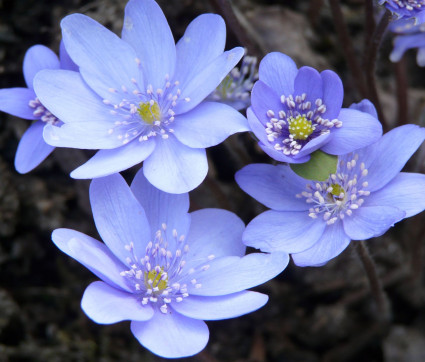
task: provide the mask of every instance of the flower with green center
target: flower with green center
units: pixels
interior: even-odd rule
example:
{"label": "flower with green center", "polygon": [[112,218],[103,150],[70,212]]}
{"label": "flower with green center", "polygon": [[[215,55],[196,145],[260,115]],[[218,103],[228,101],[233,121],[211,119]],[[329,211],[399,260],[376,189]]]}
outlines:
{"label": "flower with green center", "polygon": [[73,13],[61,21],[63,40],[72,60],[78,65],[80,73],[60,70],[41,71],[34,81],[34,88],[39,99],[48,109],[65,123],[60,127],[52,124],[45,127],[43,135],[46,142],[51,146],[99,150],[94,157],[71,173],[73,178],[94,178],[106,176],[129,168],[144,161],[144,174],[151,183],[162,190],[172,193],[183,193],[192,190],[202,182],[208,170],[205,148],[217,145],[232,134],[249,130],[247,119],[230,106],[216,102],[202,102],[216,88],[243,56],[243,49],[239,47],[224,52],[226,28],[223,20],[219,15],[209,14],[201,15],[190,24],[181,40],[176,44],[164,15],[156,2],[152,0],[130,0],[126,7],[121,39],[88,16]]}
{"label": "flower with green center", "polygon": [[278,161],[290,163],[304,163],[309,161],[311,153],[319,149],[326,153],[333,155],[342,155],[375,142],[382,134],[382,127],[378,120],[367,113],[354,109],[341,108],[343,99],[343,89],[341,80],[333,71],[327,70],[320,73],[309,67],[302,67],[298,70],[292,59],[281,53],[270,53],[261,61],[259,69],[259,79],[252,88],[251,106],[247,111],[248,121],[254,134],[259,140],[259,146],[271,157]]}
{"label": "flower with green center", "polygon": [[351,240],[362,240],[382,235],[396,222],[425,210],[425,175],[399,172],[407,161],[425,139],[425,129],[414,125],[406,125],[394,129],[386,134],[376,143],[348,154],[340,156],[336,172],[330,175],[326,181],[312,181],[304,179],[293,172],[289,166],[258,164],[248,165],[236,174],[236,181],[243,190],[271,209],[254,218],[248,225],[242,239],[246,245],[268,252],[290,252],[295,263],[300,266],[319,266],[338,255],[347,247]]}
{"label": "flower with green center", "polygon": [[119,174],[93,180],[90,187],[90,200],[97,229],[104,243],[76,231],[67,229],[56,229],[52,235],[53,241],[61,250],[77,260],[102,279],[89,285],[84,293],[81,304],[83,311],[96,323],[111,324],[126,320],[131,320],[131,331],[141,344],[154,353],[166,358],[179,358],[199,353],[205,346],[209,337],[209,332],[204,320],[216,320],[236,317],[256,310],[267,302],[268,297],[264,294],[245,290],[272,279],[285,268],[289,260],[288,253],[263,254],[259,253],[245,254],[245,247],[242,242],[243,222],[234,214],[226,210],[208,209],[188,213],[189,197],[188,193],[176,195],[168,194],[153,187],[139,170],[130,187]]}

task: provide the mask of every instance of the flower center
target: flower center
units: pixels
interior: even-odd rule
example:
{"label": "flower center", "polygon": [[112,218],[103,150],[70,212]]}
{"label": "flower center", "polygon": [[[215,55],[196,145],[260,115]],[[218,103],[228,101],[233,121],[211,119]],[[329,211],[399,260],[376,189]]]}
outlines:
{"label": "flower center", "polygon": [[289,117],[288,120],[289,127],[288,128],[290,133],[293,137],[293,139],[298,140],[305,140],[312,134],[314,130],[314,126],[312,126],[312,121],[307,119],[305,114],[301,115],[299,115],[294,118],[295,117]]}
{"label": "flower center", "polygon": [[168,275],[164,272],[164,268],[162,267],[161,266],[159,273],[155,270],[147,271],[145,271],[144,276],[144,280],[145,286],[147,289],[152,288],[157,288],[160,292],[168,287]]}
{"label": "flower center", "polygon": [[148,102],[140,102],[137,111],[143,121],[151,125],[156,121],[160,121],[161,117],[161,111],[159,106],[157,102],[153,100],[152,100]]}
{"label": "flower center", "polygon": [[321,215],[324,221],[329,225],[334,224],[336,221],[344,219],[345,216],[351,216],[354,210],[358,209],[364,203],[364,197],[370,195],[370,191],[364,189],[368,187],[368,183],[365,179],[368,173],[368,171],[363,163],[358,164],[358,155],[349,154],[340,158],[336,173],[330,175],[328,180],[323,182],[310,183],[306,185],[306,190],[295,196],[298,198],[306,197],[306,203],[314,205],[309,210],[309,216],[314,219]]}

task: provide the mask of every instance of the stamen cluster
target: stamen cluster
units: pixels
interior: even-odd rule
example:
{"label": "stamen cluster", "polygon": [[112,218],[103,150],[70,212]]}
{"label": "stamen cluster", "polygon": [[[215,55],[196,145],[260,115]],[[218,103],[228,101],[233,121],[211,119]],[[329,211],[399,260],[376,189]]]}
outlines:
{"label": "stamen cluster", "polygon": [[50,111],[45,108],[37,97],[33,100],[29,101],[28,106],[34,109],[33,113],[34,117],[41,120],[43,122],[48,123],[46,124],[56,125],[60,122],[58,118],[53,115]]}

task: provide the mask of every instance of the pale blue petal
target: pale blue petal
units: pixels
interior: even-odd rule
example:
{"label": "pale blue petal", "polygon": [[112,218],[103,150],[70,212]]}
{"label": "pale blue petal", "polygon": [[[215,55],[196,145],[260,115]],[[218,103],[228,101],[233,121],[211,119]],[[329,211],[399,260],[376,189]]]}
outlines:
{"label": "pale blue petal", "polygon": [[[210,94],[222,81],[241,59],[244,53],[243,48],[237,47],[224,53],[212,61],[206,66],[181,89],[182,92],[175,108],[173,109],[177,115],[187,112],[194,108]],[[189,101],[185,101],[186,97]]]}
{"label": "pale blue petal", "polygon": [[287,96],[294,93],[294,81],[298,71],[295,62],[288,56],[284,54],[276,52],[273,52],[266,55],[260,63],[259,68],[259,79],[273,89],[279,96],[283,95]]}
{"label": "pale blue petal", "polygon": [[81,77],[79,73],[65,70],[45,70],[38,73],[34,81],[34,87],[37,95],[43,105],[56,116],[66,123],[93,122],[99,124],[99,127],[105,128],[108,124],[112,127],[114,122],[120,119],[110,113],[111,107],[105,105],[102,101],[86,84]]}
{"label": "pale blue petal", "polygon": [[126,264],[126,258],[131,257],[132,253],[125,248],[131,244],[134,244],[134,253],[139,259],[145,255],[145,249],[147,244],[151,238],[150,228],[144,210],[131,191],[126,182],[120,174],[115,174],[110,176],[93,180],[90,186],[90,199],[93,215],[97,230],[105,243],[108,247],[122,262]]}
{"label": "pale blue petal", "polygon": [[162,230],[162,224],[166,224],[167,227],[165,231],[170,245],[173,238],[173,228],[177,231],[179,237],[182,235],[186,235],[189,230],[191,216],[188,214],[189,206],[189,196],[187,193],[179,194],[170,194],[159,190],[150,184],[143,173],[143,169],[140,169],[133,180],[131,185],[131,189],[134,195],[145,210],[149,210],[147,217],[152,233],[154,233],[158,230]]}
{"label": "pale blue petal", "polygon": [[91,283],[86,289],[81,300],[81,307],[88,317],[98,324],[112,324],[126,320],[141,321],[145,321],[151,319],[154,314],[153,308],[149,305],[142,305],[134,294],[116,289],[101,281]]}
{"label": "pale blue petal", "polygon": [[201,284],[201,287],[197,287],[188,281],[188,292],[190,295],[213,296],[225,295],[242,291],[249,288],[265,283],[279,274],[285,269],[289,261],[289,254],[281,252],[277,252],[271,254],[253,253],[240,258],[233,256],[218,258],[209,262],[209,268],[196,274],[196,284]]}
{"label": "pale blue petal", "polygon": [[255,114],[251,106],[247,110],[247,117],[249,125],[256,138],[258,138],[260,142],[261,142],[266,145],[269,145],[270,143],[267,138],[267,135],[265,131],[265,127]]}
{"label": "pale blue petal", "polygon": [[[263,125],[271,119],[267,115],[267,111],[271,110],[277,115],[282,108],[282,104],[280,98],[274,90],[262,81],[257,81],[254,86],[252,90],[251,99],[251,108],[256,116]],[[265,135],[265,130],[263,130],[263,131]],[[267,144],[269,143],[267,140]]]}
{"label": "pale blue petal", "polygon": [[283,251],[289,253],[294,253],[303,251],[311,247],[322,235],[327,224],[322,220],[310,218],[307,211],[292,212],[288,211],[275,211],[271,210],[262,213],[251,221],[248,225],[243,235],[243,240],[246,245],[268,252]]}
{"label": "pale blue petal", "polygon": [[406,213],[394,206],[363,206],[353,212],[352,216],[343,218],[344,230],[349,237],[354,240],[362,240],[382,235],[397,222],[398,222],[404,218]]}
{"label": "pale blue petal", "polygon": [[66,229],[55,229],[52,234],[52,239],[55,244],[60,250],[76,260],[83,265],[93,273],[108,284],[117,288],[130,292],[132,291],[120,274],[123,271],[129,269],[115,257],[105,244],[98,241],[84,234],[74,230]]}
{"label": "pale blue petal", "polygon": [[144,162],[144,174],[151,184],[163,191],[171,193],[185,193],[190,191],[197,187],[205,178],[208,170],[208,166],[205,149],[198,149],[190,148],[182,144],[171,134],[169,138],[164,140],[158,137],[155,150]]}
{"label": "pale blue petal", "polygon": [[33,116],[34,109],[29,106],[29,102],[35,99],[36,95],[32,89],[24,88],[8,88],[4,89],[0,89],[0,111],[5,112],[17,117],[30,120],[34,120],[38,117]]}
{"label": "pale blue petal", "polygon": [[178,80],[182,88],[208,65],[212,61],[222,54],[224,50],[226,38],[226,29],[224,21],[219,15],[211,14],[204,14],[199,16],[190,23],[186,30],[184,35],[179,41],[176,46],[177,56],[177,61],[175,75],[175,79]]}
{"label": "pale blue petal", "polygon": [[185,316],[191,318],[203,320],[218,320],[238,317],[245,314],[252,312],[260,308],[266,304],[268,300],[268,295],[250,291],[243,291],[224,296],[209,297],[199,296],[192,296],[183,299],[183,301],[179,303],[173,303],[173,309]]}
{"label": "pale blue petal", "polygon": [[400,173],[394,178],[384,187],[377,191],[370,194],[365,200],[364,206],[391,206],[396,207],[402,210],[406,213],[405,218],[413,216],[421,212],[425,209],[425,175],[414,173]]}
{"label": "pale blue petal", "polygon": [[326,133],[328,134],[323,134],[311,140],[304,146],[303,147],[297,155],[293,156],[295,160],[296,159],[304,159],[304,158],[320,148],[332,139],[332,134],[330,133]]}
{"label": "pale blue petal", "polygon": [[382,126],[379,121],[368,113],[363,112],[353,109],[341,109],[338,119],[343,122],[342,127],[333,129],[331,131],[332,136],[329,142],[322,147],[322,151],[335,155],[342,155],[356,150],[369,145],[377,141],[382,136]]}
{"label": "pale blue petal", "polygon": [[304,66],[299,69],[294,81],[294,95],[298,95],[300,96],[305,93],[306,95],[306,101],[310,101],[313,105],[317,99],[322,99],[323,93],[322,79],[318,71],[310,67]]}
{"label": "pale blue petal", "polygon": [[216,258],[226,256],[241,256],[245,255],[246,246],[242,242],[242,234],[246,226],[239,217],[230,211],[218,209],[203,209],[191,212],[191,226],[185,242],[189,247],[189,249],[186,260],[190,268],[208,260],[207,258],[212,255]]}
{"label": "pale blue petal", "polygon": [[[123,85],[130,93],[137,88],[132,79],[136,80],[140,86],[143,86],[143,82],[139,68],[135,60],[137,56],[136,53],[132,47],[113,33],[91,18],[81,14],[73,14],[64,18],[61,23],[63,39],[66,49],[71,58],[80,68],[80,72],[83,78],[95,92],[103,98],[119,102],[124,98],[128,97],[125,92],[122,92]],[[108,90],[112,88],[118,92],[112,93]],[[146,35],[141,36],[143,39]]]}
{"label": "pale blue petal", "polygon": [[18,172],[22,174],[29,172],[39,165],[55,148],[45,143],[43,136],[43,129],[45,124],[41,121],[37,121],[29,127],[20,140],[15,157],[15,167]]}
{"label": "pale blue petal", "polygon": [[163,88],[165,81],[165,76],[173,77],[176,60],[176,52],[174,39],[165,17],[158,4],[152,0],[130,0],[126,6],[122,38],[134,48],[138,58],[140,59],[146,85],[152,85],[154,89]]}
{"label": "pale blue petal", "polygon": [[74,63],[67,52],[63,41],[61,41],[60,44],[59,56],[60,60],[60,68],[66,70],[74,71],[78,72],[79,71],[79,67]]}
{"label": "pale blue petal", "polygon": [[364,162],[365,166],[368,171],[367,181],[368,183],[368,190],[373,191],[379,190],[395,177],[401,170],[409,159],[422,143],[425,138],[425,129],[415,125],[409,124],[392,129],[387,133],[376,143],[357,152],[359,156],[359,162]]}
{"label": "pale blue petal", "polygon": [[249,131],[249,127],[246,118],[240,113],[228,105],[212,102],[204,102],[199,105],[189,112],[176,116],[173,125],[174,133],[178,140],[187,146],[194,148],[204,148],[214,146],[222,142],[229,136],[235,133],[240,132]]}
{"label": "pale blue petal", "polygon": [[308,210],[310,206],[305,202],[305,198],[297,198],[296,195],[304,191],[307,183],[306,180],[297,175],[287,166],[276,166],[265,164],[250,164],[236,173],[235,178],[239,186],[248,194],[269,208],[280,211],[297,211]]}
{"label": "pale blue petal", "polygon": [[345,233],[343,228],[342,223],[338,222],[330,226],[327,226],[320,239],[310,248],[302,252],[292,254],[291,256],[295,264],[302,267],[309,266],[320,266],[337,256],[348,246],[351,240]]}
{"label": "pale blue petal", "polygon": [[60,65],[57,55],[50,49],[45,46],[41,45],[35,45],[28,49],[25,55],[23,63],[23,72],[26,83],[29,89],[33,89],[33,80],[35,76],[40,70],[47,69],[59,69]]}
{"label": "pale blue petal", "polygon": [[403,36],[398,36],[394,38],[394,46],[393,50],[390,54],[390,60],[393,62],[397,62],[401,59],[404,54],[408,49],[424,47],[425,45],[425,34],[421,32],[421,33]]}
{"label": "pale blue petal", "polygon": [[136,139],[126,145],[113,149],[107,149],[98,151],[91,159],[70,173],[72,178],[81,179],[87,179],[107,176],[127,169],[143,161],[154,151],[155,145],[155,140],[152,138],[146,141],[140,142]]}
{"label": "pale blue petal", "polygon": [[367,113],[374,117],[374,118],[378,119],[378,115],[375,107],[372,102],[371,103],[368,99],[364,99],[358,103],[354,103],[349,106],[349,109],[352,109]]}
{"label": "pale blue petal", "polygon": [[160,312],[156,312],[151,320],[144,322],[137,322],[133,321],[131,324],[131,330],[134,335],[143,346],[155,354],[165,358],[178,358],[191,356],[196,354],[206,347],[209,337],[209,333],[207,325],[202,321],[188,318],[178,313],[170,313],[164,314]]}
{"label": "pale blue petal", "polygon": [[322,114],[322,118],[331,120],[337,118],[339,114],[343,101],[343,97],[344,93],[343,86],[342,82],[339,76],[334,72],[330,70],[326,70],[322,72],[321,71],[320,75],[322,79],[323,88],[322,92],[323,92],[322,100],[324,105],[326,106],[326,112]]}

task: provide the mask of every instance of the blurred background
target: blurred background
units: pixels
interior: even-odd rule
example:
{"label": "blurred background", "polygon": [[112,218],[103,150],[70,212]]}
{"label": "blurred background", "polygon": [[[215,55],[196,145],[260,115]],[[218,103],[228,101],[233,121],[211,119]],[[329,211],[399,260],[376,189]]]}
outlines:
{"label": "blurred background", "polygon": [[[88,200],[88,181],[71,179],[68,173],[89,158],[93,152],[58,148],[37,169],[23,176],[14,171],[13,161],[19,139],[30,124],[26,121],[0,112],[0,362],[7,361],[162,361],[143,348],[131,334],[128,322],[107,326],[98,325],[85,316],[79,305],[85,287],[97,278],[82,266],[58,250],[50,240],[52,229],[63,227],[75,229],[97,238]],[[414,362],[425,361],[425,292],[423,279],[425,230],[425,214],[401,222],[382,237],[367,241],[390,302],[392,317],[391,322],[382,324],[376,318],[376,309],[362,265],[355,250],[355,242],[341,255],[321,268],[300,268],[291,263],[279,277],[255,289],[271,296],[268,304],[257,312],[235,319],[208,323],[211,333],[209,345],[198,355],[181,361],[258,361],[399,361]],[[327,0],[232,0],[235,21],[228,25],[228,48],[240,45],[247,47],[251,55],[261,57],[271,51],[281,51],[292,57],[299,66],[308,65],[320,70],[331,69],[337,72],[345,84],[345,107],[362,100],[354,85],[355,80],[348,71]],[[0,0],[0,88],[25,86],[22,70],[22,62],[26,49],[35,44],[44,44],[57,52],[60,40],[60,20],[69,13],[85,13],[120,34],[126,0]],[[222,144],[208,150],[210,166],[208,177],[201,186],[190,194],[192,210],[208,207],[218,207],[233,211],[247,223],[265,208],[240,190],[234,180],[234,173],[245,165],[254,162],[272,162],[258,147],[250,134],[233,135]],[[408,54],[399,66],[390,63],[391,35],[386,34],[378,58],[377,75],[379,95],[389,128],[404,123],[424,124],[425,88],[425,71],[416,65],[413,52]],[[159,0],[177,41],[189,23],[200,13],[213,12],[228,16],[220,0]],[[365,32],[365,0],[347,0],[340,3],[356,53],[361,56],[368,36]],[[407,171],[424,172],[424,145],[405,167]],[[401,80],[407,85],[407,115],[400,115],[397,95]],[[129,182],[139,167],[123,172]]]}

